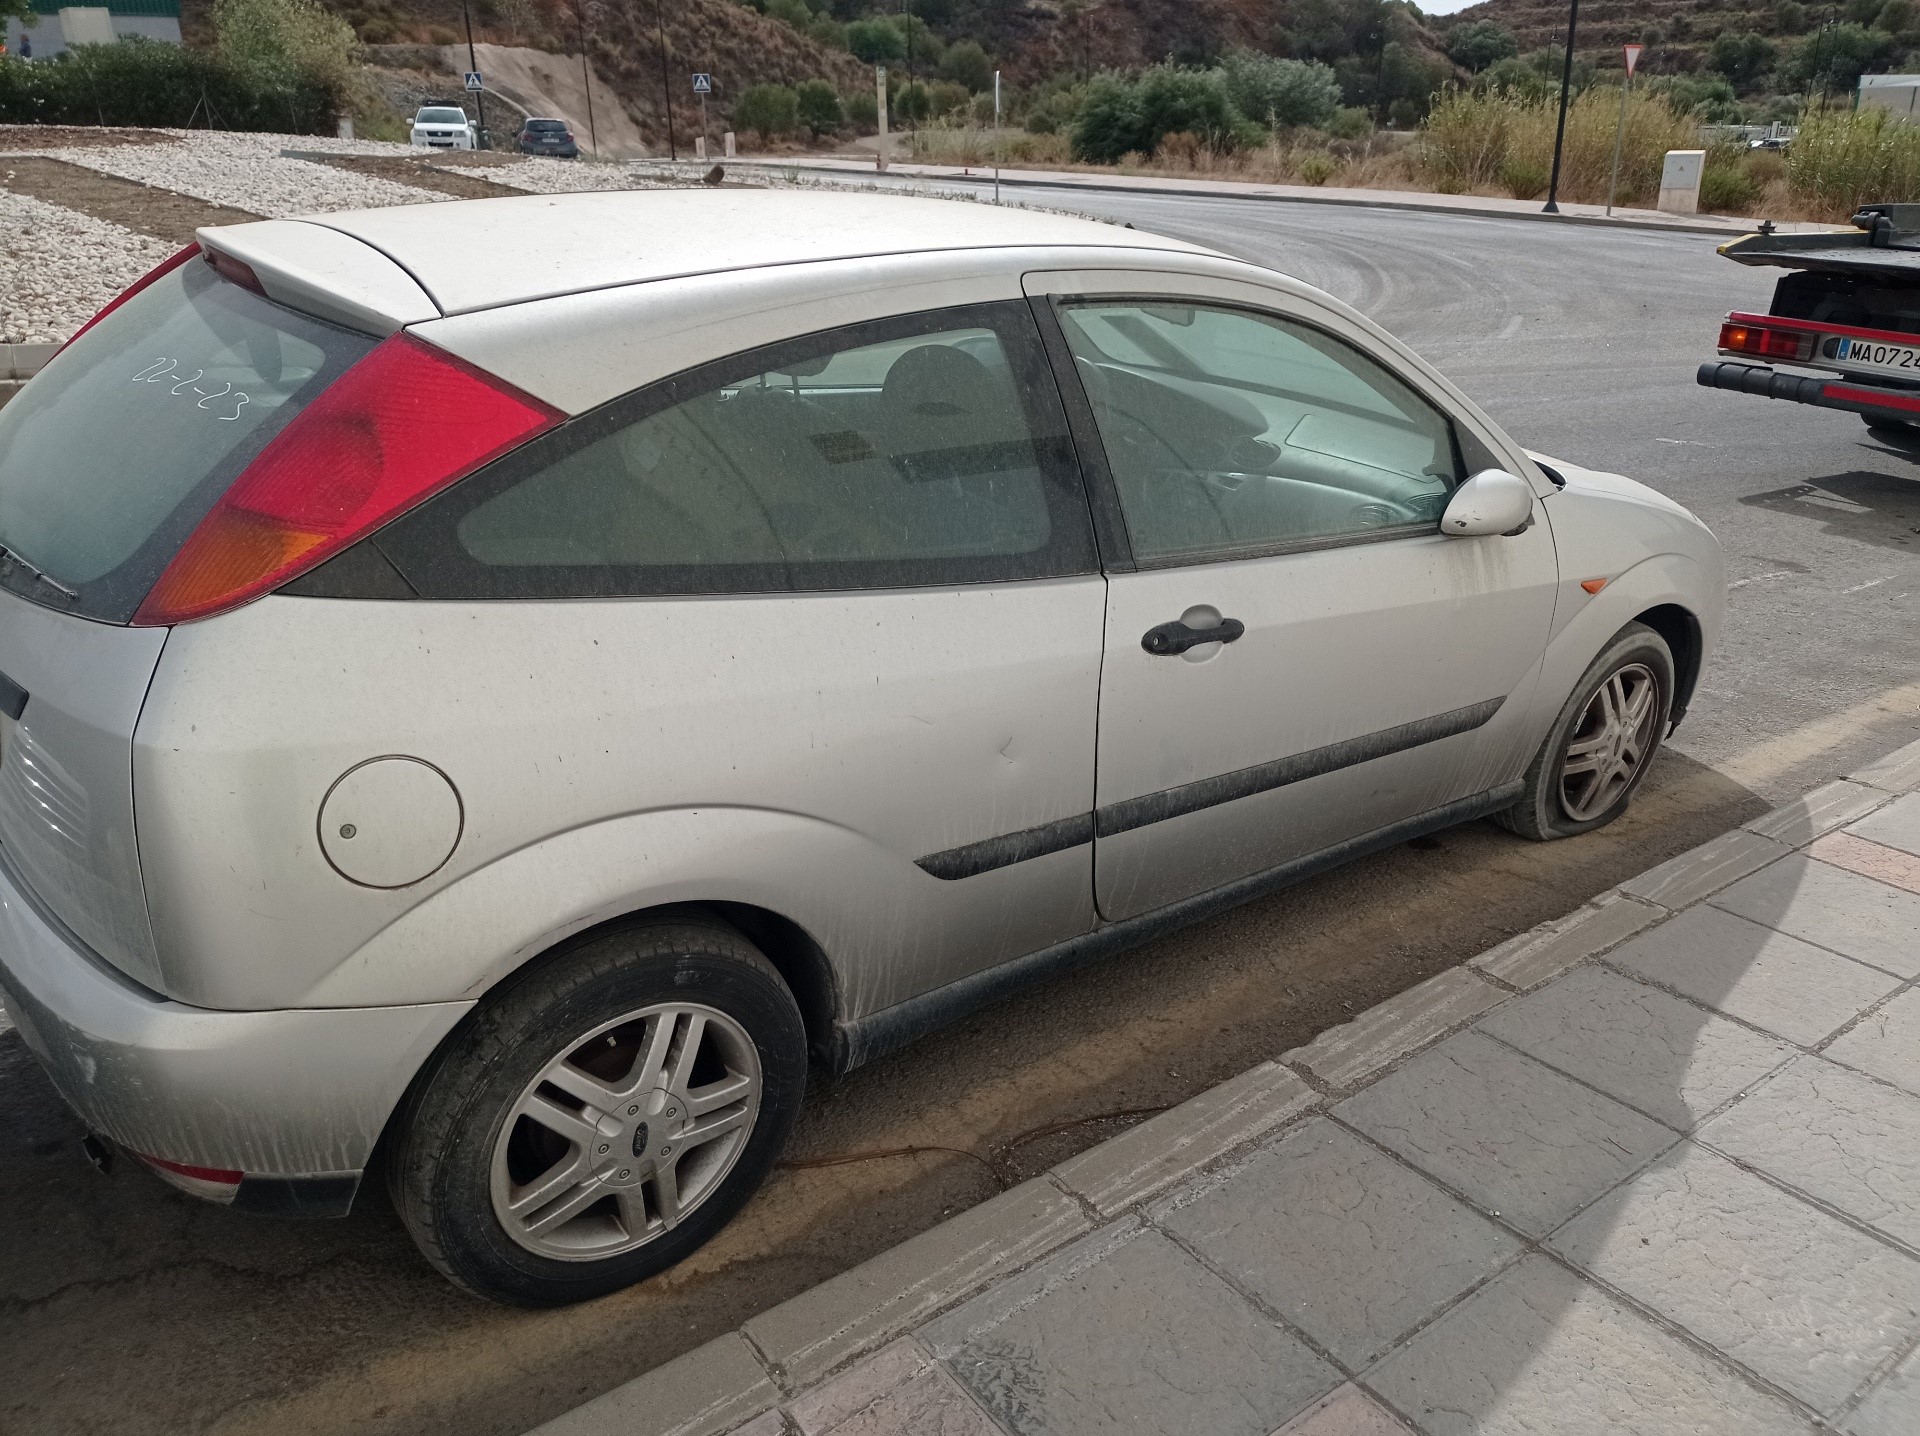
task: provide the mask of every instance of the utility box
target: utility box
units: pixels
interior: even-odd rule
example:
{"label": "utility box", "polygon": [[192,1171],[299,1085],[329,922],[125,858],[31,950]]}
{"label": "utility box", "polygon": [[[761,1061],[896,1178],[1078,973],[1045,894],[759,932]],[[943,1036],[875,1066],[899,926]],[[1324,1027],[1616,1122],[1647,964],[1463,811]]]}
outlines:
{"label": "utility box", "polygon": [[723,140],[724,158],[729,159],[736,158],[736,137],[734,132],[726,130],[723,134]]}
{"label": "utility box", "polygon": [[1702,150],[1673,150],[1665,154],[1657,207],[1660,211],[1679,214],[1696,214],[1699,208],[1699,196],[1706,152]]}
{"label": "utility box", "polygon": [[117,38],[111,12],[106,6],[94,7],[68,7],[60,9],[58,16],[62,38],[67,48],[92,44],[114,44]]}

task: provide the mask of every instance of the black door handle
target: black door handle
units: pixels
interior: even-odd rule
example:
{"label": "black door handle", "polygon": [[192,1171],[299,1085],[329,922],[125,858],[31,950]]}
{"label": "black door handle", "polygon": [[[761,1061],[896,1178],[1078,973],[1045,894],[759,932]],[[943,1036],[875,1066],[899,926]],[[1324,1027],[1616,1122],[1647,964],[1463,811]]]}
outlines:
{"label": "black door handle", "polygon": [[1147,631],[1142,637],[1141,646],[1148,653],[1155,656],[1169,656],[1181,654],[1199,645],[1210,643],[1232,643],[1245,633],[1245,624],[1238,619],[1222,618],[1215,627],[1196,629],[1178,620],[1161,624]]}

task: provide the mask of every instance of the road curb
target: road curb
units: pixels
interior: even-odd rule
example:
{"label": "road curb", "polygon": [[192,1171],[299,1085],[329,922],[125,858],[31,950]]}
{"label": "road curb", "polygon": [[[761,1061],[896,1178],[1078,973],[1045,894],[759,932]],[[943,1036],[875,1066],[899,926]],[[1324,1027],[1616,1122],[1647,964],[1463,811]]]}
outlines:
{"label": "road curb", "polygon": [[[895,167],[884,173],[898,177],[932,183],[948,183],[1015,188],[1078,189],[1092,193],[1200,199],[1222,199],[1279,204],[1299,204],[1368,209],[1387,209],[1454,216],[1616,228],[1699,237],[1738,237],[1753,233],[1758,223],[1742,224],[1733,221],[1680,223],[1634,218],[1520,211],[1447,204],[1399,197],[1404,192],[1380,191],[1380,197],[1318,194],[1270,194],[1253,190],[1193,189],[1151,184],[1117,184],[1097,178],[1060,177],[1041,180],[1003,171],[997,179],[989,174],[933,174]],[[871,176],[879,173],[870,166],[815,163],[798,165],[771,160],[733,160],[733,167],[780,171],[794,178],[802,175]]]}
{"label": "road curb", "polygon": [[1247,1149],[1302,1121],[1575,966],[1588,963],[1766,865],[1920,788],[1920,740],[1865,767],[1670,860],[1577,909],[1487,950],[1267,1063],[1262,1064],[748,1321],[740,1331],[729,1333],[540,1427],[536,1436],[717,1436],[761,1415],[978,1294],[997,1280],[1028,1270],[1079,1238],[1204,1171],[1229,1167]]}

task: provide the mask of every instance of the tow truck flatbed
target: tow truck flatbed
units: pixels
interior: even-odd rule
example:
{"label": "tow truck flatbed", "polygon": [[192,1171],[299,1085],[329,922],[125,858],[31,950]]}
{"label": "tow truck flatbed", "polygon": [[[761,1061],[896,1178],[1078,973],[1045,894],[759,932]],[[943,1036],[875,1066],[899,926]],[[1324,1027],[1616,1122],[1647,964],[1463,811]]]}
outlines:
{"label": "tow truck flatbed", "polygon": [[[1790,270],[1777,284],[1768,314],[1731,312],[1722,326],[1718,347],[1722,360],[1701,365],[1696,381],[1707,387],[1860,413],[1872,426],[1920,429],[1920,205],[1867,206],[1853,216],[1851,229],[1811,234],[1756,233],[1723,244],[1718,252],[1738,263]],[[1774,361],[1813,373],[1785,371],[1758,361]]]}

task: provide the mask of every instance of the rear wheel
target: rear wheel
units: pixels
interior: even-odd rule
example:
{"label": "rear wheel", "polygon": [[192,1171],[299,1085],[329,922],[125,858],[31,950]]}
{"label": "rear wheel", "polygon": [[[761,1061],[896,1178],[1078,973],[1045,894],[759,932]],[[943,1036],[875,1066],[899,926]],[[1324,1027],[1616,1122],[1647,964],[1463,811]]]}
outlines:
{"label": "rear wheel", "polygon": [[555,958],[491,997],[421,1075],[403,1112],[389,1179],[396,1207],[426,1257],[452,1281],[482,1296],[519,1305],[557,1305],[601,1295],[649,1277],[684,1258],[724,1226],[759,1186],[786,1142],[804,1090],[807,1045],[797,1006],[779,975],[739,933],[718,923],[665,922],[618,930]]}
{"label": "rear wheel", "polygon": [[1670,647],[1656,631],[1635,622],[1620,631],[1583,674],[1527,770],[1521,800],[1495,819],[1520,835],[1537,840],[1556,839],[1590,831],[1616,819],[1625,810],[1648,769],[1666,731],[1674,690],[1674,665]]}

